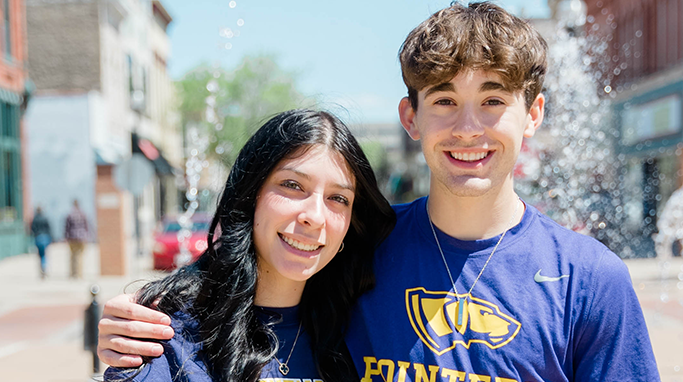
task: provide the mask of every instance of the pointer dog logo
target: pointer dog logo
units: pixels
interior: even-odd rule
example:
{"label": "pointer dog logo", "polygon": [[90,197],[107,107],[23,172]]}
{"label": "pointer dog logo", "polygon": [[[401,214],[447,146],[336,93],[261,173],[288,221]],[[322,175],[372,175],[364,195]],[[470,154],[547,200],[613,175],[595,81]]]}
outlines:
{"label": "pointer dog logo", "polygon": [[[424,344],[437,354],[441,355],[453,349],[459,344],[468,349],[473,343],[481,343],[493,349],[499,348],[507,344],[515,338],[521,328],[521,324],[513,318],[501,312],[495,304],[470,296],[471,302],[465,299],[466,294],[458,295],[450,292],[436,291],[428,291],[421,287],[406,289],[406,308],[412,327]],[[458,325],[457,320],[458,304],[465,304],[462,324]]]}

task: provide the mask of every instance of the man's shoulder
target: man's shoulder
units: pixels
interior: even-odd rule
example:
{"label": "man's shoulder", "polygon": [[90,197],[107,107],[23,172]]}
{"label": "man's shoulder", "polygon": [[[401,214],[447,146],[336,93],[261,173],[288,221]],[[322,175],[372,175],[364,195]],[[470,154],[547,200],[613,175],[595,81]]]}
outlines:
{"label": "man's shoulder", "polygon": [[421,197],[410,202],[392,205],[392,207],[397,216],[397,219],[402,216],[406,216],[404,215],[424,202],[425,197]]}
{"label": "man's shoulder", "polygon": [[585,234],[568,229],[540,212],[531,206],[532,213],[537,215],[535,222],[527,234],[531,246],[537,249],[544,247],[536,244],[542,242],[552,247],[560,263],[567,263],[592,274],[601,268],[603,272],[614,273],[614,277],[621,277],[628,276],[627,268],[619,256],[598,240]]}
{"label": "man's shoulder", "polygon": [[426,212],[426,197],[422,197],[408,203],[392,205],[392,207],[396,215],[396,224],[389,237],[385,241],[392,242],[398,238],[405,239],[406,236],[409,236],[415,240],[416,229],[417,231],[422,223],[422,212]]}
{"label": "man's shoulder", "polygon": [[560,244],[576,246],[584,248],[589,247],[594,248],[597,250],[609,250],[606,246],[594,238],[579,232],[572,230],[561,225],[557,222],[539,211],[534,206],[528,206],[531,214],[535,216],[535,224],[532,225],[531,229],[531,233],[535,235],[543,234],[549,237],[556,241]]}

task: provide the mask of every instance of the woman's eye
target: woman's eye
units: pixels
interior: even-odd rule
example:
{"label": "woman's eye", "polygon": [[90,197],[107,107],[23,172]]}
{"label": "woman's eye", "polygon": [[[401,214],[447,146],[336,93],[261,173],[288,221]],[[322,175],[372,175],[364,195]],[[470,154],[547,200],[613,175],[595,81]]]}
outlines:
{"label": "woman's eye", "polygon": [[350,203],[349,199],[341,195],[335,195],[330,198],[330,199],[348,206],[350,205]]}
{"label": "woman's eye", "polygon": [[289,189],[297,190],[301,190],[302,188],[299,183],[296,182],[291,180],[286,180],[281,183],[281,187],[282,186]]}

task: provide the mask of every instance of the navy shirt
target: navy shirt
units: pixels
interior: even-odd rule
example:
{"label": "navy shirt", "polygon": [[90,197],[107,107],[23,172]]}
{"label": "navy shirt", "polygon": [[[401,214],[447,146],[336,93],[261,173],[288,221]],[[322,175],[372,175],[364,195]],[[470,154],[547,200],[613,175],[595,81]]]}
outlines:
{"label": "navy shirt", "polygon": [[[175,336],[170,340],[162,342],[164,349],[164,354],[143,367],[137,374],[129,369],[108,368],[104,375],[105,381],[130,380],[138,382],[167,382],[172,381],[195,382],[210,382],[211,378],[208,373],[202,348],[201,338],[198,333],[198,322],[185,314],[178,313],[173,315],[171,325],[175,331]],[[285,377],[279,370],[279,363],[274,359],[262,369],[260,381],[271,382],[286,380],[293,382],[322,382],[313,362],[309,336],[302,327],[293,352],[292,348],[299,328],[298,307],[284,308],[259,308],[257,310],[258,317],[264,322],[271,323],[280,344],[278,355],[280,362],[284,363],[292,350],[291,358],[287,364],[289,371]]]}
{"label": "navy shirt", "polygon": [[459,307],[501,236],[473,241],[461,241],[435,229],[458,290],[456,297],[428,220],[425,197],[409,204],[396,206],[397,226],[375,253],[376,288],[360,298],[354,310],[346,342],[363,382],[474,381],[506,382],[527,381],[658,381],[659,377],[645,322],[626,267],[619,258],[596,240],[563,228],[531,206],[527,206],[521,222],[507,232],[464,306],[462,320],[458,325]]}

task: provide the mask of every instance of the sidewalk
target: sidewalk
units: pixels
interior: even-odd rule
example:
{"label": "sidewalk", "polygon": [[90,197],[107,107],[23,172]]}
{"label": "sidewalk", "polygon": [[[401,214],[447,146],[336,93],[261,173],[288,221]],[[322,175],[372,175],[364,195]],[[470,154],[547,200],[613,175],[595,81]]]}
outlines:
{"label": "sidewalk", "polygon": [[[17,255],[0,261],[0,379],[4,382],[89,382],[92,372],[92,355],[83,350],[83,324],[84,310],[91,303],[90,286],[97,283],[101,289],[97,299],[101,305],[110,298],[122,292],[133,280],[158,278],[162,273],[134,271],[138,269],[150,269],[151,260],[143,258],[132,266],[128,276],[99,276],[99,258],[97,245],[87,245],[84,255],[84,277],[80,280],[69,279],[69,248],[65,243],[55,243],[48,248],[48,276],[44,281],[39,278],[38,256],[34,254]],[[101,372],[107,366],[102,365]]]}
{"label": "sidewalk", "polygon": [[[125,286],[134,280],[155,278],[164,274],[150,271],[151,259],[145,258],[133,266],[129,276],[121,277],[99,276],[98,248],[93,245],[87,247],[84,259],[84,280],[72,280],[68,279],[68,245],[61,243],[51,245],[48,253],[49,271],[47,280],[39,280],[37,254],[19,255],[0,261],[0,379],[4,382],[85,382],[90,380],[92,369],[92,356],[83,350],[83,312],[90,302],[89,288],[95,282],[102,288],[97,300],[102,304],[108,299],[124,291]],[[662,378],[666,382],[683,382],[683,259],[676,258],[668,263],[663,263],[655,259],[637,259],[625,261],[631,272],[634,286],[642,305]]]}
{"label": "sidewalk", "polygon": [[642,306],[662,381],[669,382],[683,382],[683,259],[679,257],[667,262],[663,262],[656,259],[638,259],[624,260],[631,274],[635,290]]}

